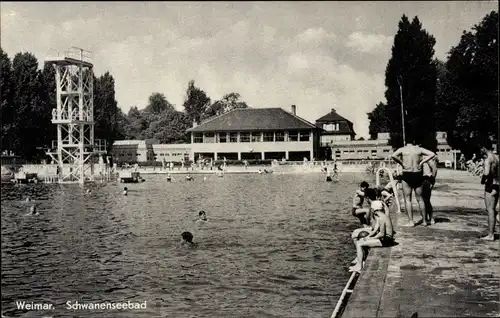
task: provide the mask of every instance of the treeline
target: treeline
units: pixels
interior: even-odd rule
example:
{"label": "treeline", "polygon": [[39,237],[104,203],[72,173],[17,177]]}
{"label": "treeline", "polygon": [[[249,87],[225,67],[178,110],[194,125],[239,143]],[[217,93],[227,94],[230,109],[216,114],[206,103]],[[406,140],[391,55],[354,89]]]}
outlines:
{"label": "treeline", "polygon": [[140,111],[137,106],[132,107],[126,116],[122,115],[121,117],[124,138],[129,139],[157,139],[162,143],[177,143],[190,142],[186,133],[187,129],[192,127],[195,122],[198,124],[202,121],[214,116],[217,116],[236,108],[248,108],[247,103],[240,101],[239,93],[231,93],[226,95],[220,100],[212,101],[203,90],[195,86],[194,81],[190,81],[188,85],[182,111],[177,111],[174,105],[169,102],[164,95],[160,93],[153,93],[149,98],[147,106]]}
{"label": "treeline", "polygon": [[[140,111],[136,105],[125,115],[118,106],[115,96],[115,82],[111,73],[107,72],[99,77],[94,77],[94,138],[106,140],[109,148],[115,139],[134,139],[155,138],[164,143],[179,143],[187,141],[185,131],[195,122],[199,123],[203,120],[226,112],[235,108],[248,108],[247,104],[241,101],[238,93],[227,94],[220,100],[212,101],[203,90],[195,86],[194,81],[190,81],[187,87],[183,111],[177,111],[162,93],[153,93],[149,98],[147,106]],[[1,121],[1,151],[15,154],[29,160],[45,158],[47,149],[52,148],[52,141],[57,139],[56,126],[51,123],[52,109],[57,108],[55,73],[54,67],[46,62],[40,70],[38,60],[31,52],[17,53],[11,61],[7,54],[0,48],[1,75],[0,79]]]}
{"label": "treeline", "polygon": [[[44,158],[47,150],[52,147],[52,141],[57,139],[56,125],[51,123],[53,109],[57,107],[55,69],[51,64],[45,63],[40,70],[38,60],[31,52],[17,53],[11,61],[6,53],[0,47],[1,78],[0,82],[1,104],[1,150],[17,155],[30,160]],[[117,105],[115,97],[114,78],[107,72],[98,78],[94,77],[94,106],[95,138],[107,140],[109,145],[114,140],[123,137],[123,131],[120,120],[122,114]]]}
{"label": "treeline", "polygon": [[413,139],[434,151],[437,145],[435,131],[447,131],[448,142],[453,148],[458,149],[469,156],[477,151],[479,146],[487,138],[498,142],[498,12],[492,11],[469,31],[464,31],[458,44],[450,49],[446,61],[440,61],[434,58],[435,38],[426,31],[417,17],[410,21],[404,14],[399,23],[399,28],[392,47],[392,55],[387,65],[385,80],[386,91],[385,95],[386,101],[378,103],[373,111],[368,114],[370,122],[369,130],[371,138],[376,138],[377,132],[390,132],[390,144],[395,147],[400,147],[403,143],[401,105],[401,93],[404,106],[406,141]]}

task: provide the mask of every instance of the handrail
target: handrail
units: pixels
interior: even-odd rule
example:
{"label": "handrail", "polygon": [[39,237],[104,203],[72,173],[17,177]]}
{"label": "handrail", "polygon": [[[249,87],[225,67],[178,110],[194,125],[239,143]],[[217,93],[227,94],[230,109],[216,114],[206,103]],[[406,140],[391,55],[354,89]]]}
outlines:
{"label": "handrail", "polygon": [[359,273],[353,271],[340,297],[332,314],[330,318],[337,318],[339,315],[340,310],[345,298],[347,294],[348,293],[352,293],[353,291],[354,290],[349,288],[357,274]]}
{"label": "handrail", "polygon": [[387,167],[381,167],[377,169],[376,174],[376,185],[379,186],[380,186],[380,172],[381,170],[385,170],[388,174],[392,185],[394,196],[397,206],[398,209],[396,213],[399,214],[401,213],[401,208],[399,199],[398,194],[397,188],[394,182],[393,183],[394,179],[392,173]]}

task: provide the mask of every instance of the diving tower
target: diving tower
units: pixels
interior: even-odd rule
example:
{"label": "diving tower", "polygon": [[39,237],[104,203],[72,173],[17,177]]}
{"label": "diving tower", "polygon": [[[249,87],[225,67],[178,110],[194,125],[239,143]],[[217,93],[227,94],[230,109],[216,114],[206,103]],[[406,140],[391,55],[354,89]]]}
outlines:
{"label": "diving tower", "polygon": [[94,136],[94,119],[93,90],[94,82],[92,58],[92,53],[76,47],[72,47],[65,51],[63,56],[53,57],[45,59],[45,63],[49,63],[54,66],[56,79],[56,95],[57,107],[52,110],[52,123],[57,125],[57,140],[53,141],[52,147],[47,153],[58,166],[56,179],[61,183],[82,183],[93,180],[94,156],[105,153],[106,149],[105,142],[99,140],[95,143]]}

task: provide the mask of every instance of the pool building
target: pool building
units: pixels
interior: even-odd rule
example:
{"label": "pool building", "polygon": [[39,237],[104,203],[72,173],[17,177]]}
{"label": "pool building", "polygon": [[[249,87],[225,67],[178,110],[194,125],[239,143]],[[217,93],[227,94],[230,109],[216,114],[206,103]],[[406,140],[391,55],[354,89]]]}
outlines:
{"label": "pool building", "polygon": [[[112,155],[115,163],[156,162],[178,162],[203,158],[218,160],[267,160],[272,159],[294,161],[301,161],[305,158],[319,160],[377,160],[386,159],[394,152],[389,143],[389,133],[378,133],[377,138],[365,140],[361,139],[356,140],[352,122],[342,116],[334,109],[320,118],[313,124],[296,115],[296,106],[292,105],[289,111],[279,108],[257,108],[235,109],[222,115],[210,118],[187,130],[190,143],[180,144],[162,144],[153,139],[143,140],[123,140],[115,141],[112,148]],[[437,145],[437,154],[440,162],[456,160],[457,152],[448,145],[445,132],[436,132]]]}
{"label": "pool building", "polygon": [[224,114],[207,120],[187,130],[191,140],[191,156],[196,159],[200,157],[218,160],[225,158],[229,160],[253,160],[284,159],[292,161],[302,161],[305,157],[309,160],[316,158],[319,141],[319,135],[322,129],[296,115],[296,106],[292,105],[289,113],[281,108],[257,108],[235,109]]}

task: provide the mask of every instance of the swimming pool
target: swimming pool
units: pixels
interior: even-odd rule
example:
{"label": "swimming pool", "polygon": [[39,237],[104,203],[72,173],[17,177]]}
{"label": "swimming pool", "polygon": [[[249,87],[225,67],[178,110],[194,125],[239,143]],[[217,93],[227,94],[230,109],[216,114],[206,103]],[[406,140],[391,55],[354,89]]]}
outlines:
{"label": "swimming pool", "polygon": [[[21,316],[22,312],[16,309],[16,301],[54,304],[56,310],[48,314],[62,317],[329,317],[348,278],[347,266],[356,253],[348,237],[357,224],[350,214],[353,192],[366,174],[341,174],[339,183],[324,182],[324,174],[279,175],[226,175],[222,178],[195,176],[194,182],[187,182],[180,176],[170,184],[163,175],[149,175],[144,183],[129,185],[128,197],[122,195],[123,184],[115,183],[85,186],[48,184],[2,185],[2,311],[7,316]],[[69,311],[66,302],[127,302],[147,302],[147,309],[107,311]],[[29,196],[40,201],[40,217],[26,216],[27,206],[19,202]],[[185,229],[194,233],[195,247],[180,246],[180,235]],[[195,223],[199,210],[206,210],[209,222],[200,226]],[[85,193],[88,187],[93,192]]]}

